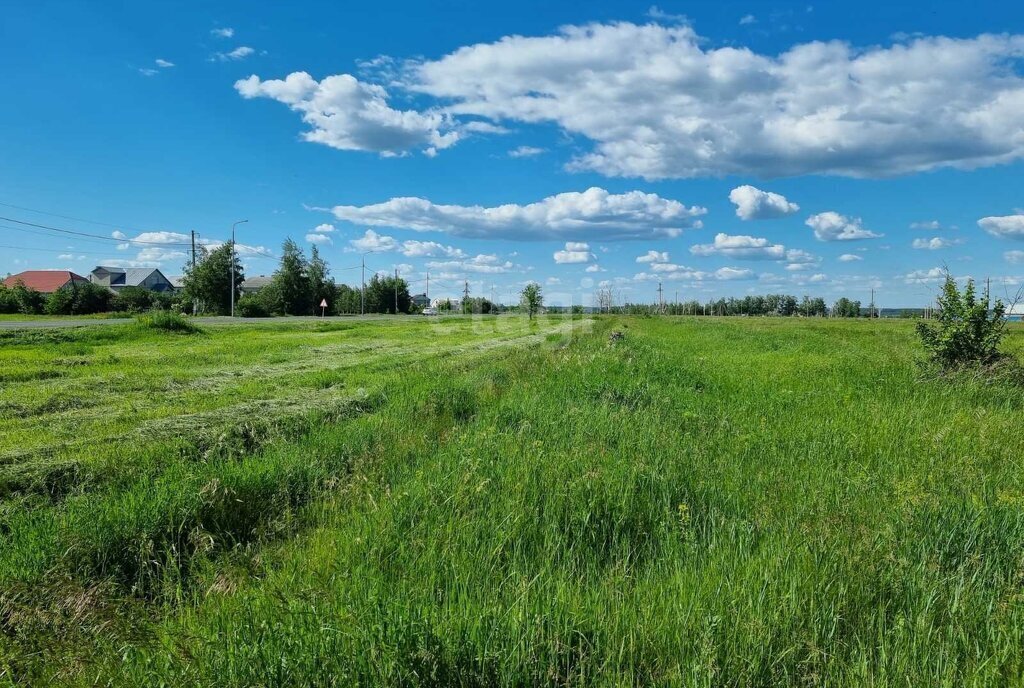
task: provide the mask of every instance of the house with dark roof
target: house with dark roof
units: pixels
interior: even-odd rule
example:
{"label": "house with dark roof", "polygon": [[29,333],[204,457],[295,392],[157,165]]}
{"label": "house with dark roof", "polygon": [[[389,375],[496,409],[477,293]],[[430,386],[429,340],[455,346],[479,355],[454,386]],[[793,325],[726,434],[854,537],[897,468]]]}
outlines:
{"label": "house with dark roof", "polygon": [[88,283],[88,279],[71,271],[63,270],[29,270],[8,277],[3,280],[4,286],[12,288],[20,283],[26,287],[45,294],[53,293],[63,287],[79,283]]}
{"label": "house with dark roof", "polygon": [[430,306],[430,300],[425,293],[422,293],[411,296],[412,304],[418,308],[424,308]]}
{"label": "house with dark roof", "polygon": [[159,270],[155,268],[125,268],[119,267],[97,266],[90,274],[89,282],[107,287],[116,292],[126,287],[138,287],[156,292],[169,292],[174,290],[172,282]]}

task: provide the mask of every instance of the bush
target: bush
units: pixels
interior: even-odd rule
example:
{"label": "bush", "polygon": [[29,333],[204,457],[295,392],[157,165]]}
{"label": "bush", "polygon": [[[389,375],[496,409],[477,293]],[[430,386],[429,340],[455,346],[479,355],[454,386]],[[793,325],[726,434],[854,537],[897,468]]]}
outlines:
{"label": "bush", "polygon": [[73,283],[50,294],[45,303],[45,313],[53,315],[74,315],[93,314],[108,311],[115,295],[108,288],[92,283]]}
{"label": "bush", "polygon": [[12,314],[20,312],[20,307],[17,299],[12,289],[11,289],[0,283],[0,314]]}
{"label": "bush", "polygon": [[194,334],[201,333],[203,330],[186,317],[168,310],[158,310],[146,315],[138,317],[137,321],[142,327],[170,332],[186,334]]}
{"label": "bush", "polygon": [[124,287],[117,294],[112,305],[112,310],[139,313],[149,310],[153,304],[153,293],[148,290],[141,287]]}
{"label": "bush", "polygon": [[977,298],[973,280],[968,280],[962,295],[952,276],[947,272],[938,302],[940,311],[935,325],[922,321],[916,324],[916,330],[932,361],[947,369],[959,368],[968,365],[981,365],[986,366],[996,363],[1003,355],[997,350],[1005,331],[1005,306],[998,298],[993,305],[987,292],[982,299]]}
{"label": "bush", "polygon": [[257,318],[264,317],[269,317],[271,313],[264,301],[257,294],[244,294],[238,301],[236,305],[236,311],[242,317],[253,317]]}

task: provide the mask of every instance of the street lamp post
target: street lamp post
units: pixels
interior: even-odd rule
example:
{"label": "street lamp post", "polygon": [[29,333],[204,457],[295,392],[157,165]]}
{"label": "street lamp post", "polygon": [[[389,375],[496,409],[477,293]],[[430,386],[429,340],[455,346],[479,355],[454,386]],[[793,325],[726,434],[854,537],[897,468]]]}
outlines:
{"label": "street lamp post", "polygon": [[241,220],[234,223],[233,222],[231,236],[231,252],[229,268],[231,288],[231,303],[230,314],[232,318],[234,317],[235,303],[235,272],[234,267],[236,251],[235,250],[235,229],[238,224],[247,223],[249,220]]}

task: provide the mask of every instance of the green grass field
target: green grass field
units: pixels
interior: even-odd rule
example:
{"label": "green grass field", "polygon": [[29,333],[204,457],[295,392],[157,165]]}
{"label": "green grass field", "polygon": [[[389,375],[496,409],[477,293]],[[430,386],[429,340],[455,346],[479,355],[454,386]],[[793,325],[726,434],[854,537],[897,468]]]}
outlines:
{"label": "green grass field", "polygon": [[[911,323],[753,318],[502,318],[263,324],[176,334],[133,325],[0,333],[0,681],[15,685],[216,686],[491,685],[894,686],[1022,685],[1024,675],[1024,390],[1005,382],[925,379]],[[1024,359],[1024,328],[1014,327],[1004,347]]]}

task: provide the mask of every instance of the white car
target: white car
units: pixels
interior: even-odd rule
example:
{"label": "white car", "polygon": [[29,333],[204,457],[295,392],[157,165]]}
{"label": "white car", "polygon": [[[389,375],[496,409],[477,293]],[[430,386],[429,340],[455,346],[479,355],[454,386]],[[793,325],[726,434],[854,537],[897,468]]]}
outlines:
{"label": "white car", "polygon": [[435,316],[439,313],[435,307],[427,307],[423,309],[422,314],[425,316]]}

